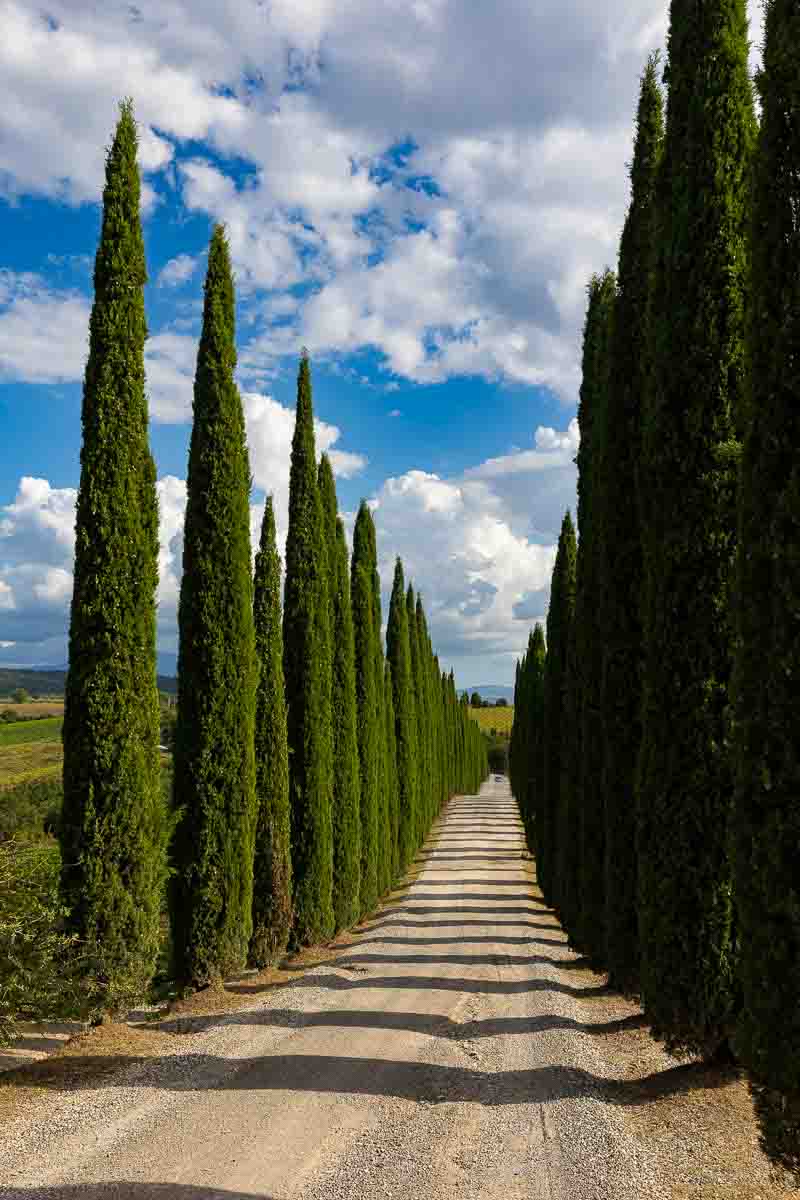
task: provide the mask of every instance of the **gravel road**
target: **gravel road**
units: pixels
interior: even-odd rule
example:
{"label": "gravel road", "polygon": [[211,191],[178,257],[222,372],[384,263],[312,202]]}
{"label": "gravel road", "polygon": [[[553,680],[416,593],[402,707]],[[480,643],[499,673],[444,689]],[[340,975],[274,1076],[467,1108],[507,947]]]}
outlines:
{"label": "gravel road", "polygon": [[346,949],[284,986],[257,993],[244,1009],[205,1021],[180,1037],[181,1019],[164,1022],[166,1053],[72,1091],[47,1096],[46,1119],[18,1118],[0,1136],[0,1195],[21,1199],[148,1200],[350,1200],[389,1196],[401,1200],[631,1200],[670,1194],[662,1165],[627,1128],[625,1107],[608,1087],[607,1034],[640,1020],[624,1001],[609,999],[594,976],[578,969],[555,918],[535,892],[515,804],[505,782],[487,782],[478,797],[458,797],[449,802],[419,858],[420,871],[409,888],[361,926]]}

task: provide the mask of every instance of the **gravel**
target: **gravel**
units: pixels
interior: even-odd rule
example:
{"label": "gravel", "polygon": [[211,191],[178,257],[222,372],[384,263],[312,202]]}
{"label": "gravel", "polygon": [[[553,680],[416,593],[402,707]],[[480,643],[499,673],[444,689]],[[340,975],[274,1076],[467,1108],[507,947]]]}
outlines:
{"label": "gravel", "polygon": [[98,1076],[90,1067],[5,1123],[0,1141],[0,1195],[18,1200],[54,1199],[195,1200],[359,1200],[387,1196],[404,1200],[645,1200],[672,1196],[713,1200],[770,1200],[782,1194],[757,1146],[751,1111],[741,1081],[683,1074],[649,1037],[635,1005],[605,990],[604,979],[582,968],[536,888],[514,803],[505,782],[492,781],[475,797],[454,797],[424,847],[414,880],[324,962],[222,1016],[169,1018],[147,1028],[148,1054]]}

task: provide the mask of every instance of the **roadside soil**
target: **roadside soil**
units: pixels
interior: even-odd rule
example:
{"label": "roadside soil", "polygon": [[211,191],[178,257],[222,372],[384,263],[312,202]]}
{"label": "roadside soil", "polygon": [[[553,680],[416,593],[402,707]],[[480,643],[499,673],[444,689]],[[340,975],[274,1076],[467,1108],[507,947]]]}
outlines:
{"label": "roadside soil", "polygon": [[383,1196],[408,1200],[772,1200],[793,1196],[760,1153],[747,1087],[735,1071],[714,1071],[667,1057],[650,1038],[639,1008],[615,994],[569,950],[555,916],[542,901],[524,845],[517,810],[505,782],[488,782],[477,797],[455,797],[444,810],[405,885],[371,919],[326,949],[309,952],[283,969],[229,982],[223,990],[200,992],[161,1020],[99,1027],[41,1063],[0,1076],[0,1195],[18,1200],[368,1200]]}

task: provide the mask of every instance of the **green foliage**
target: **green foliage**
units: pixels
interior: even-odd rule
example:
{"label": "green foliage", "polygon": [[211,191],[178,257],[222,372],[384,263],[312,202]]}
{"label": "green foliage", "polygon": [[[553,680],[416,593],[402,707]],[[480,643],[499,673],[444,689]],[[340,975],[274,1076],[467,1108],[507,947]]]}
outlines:
{"label": "green foliage", "polygon": [[418,726],[422,767],[420,774],[421,784],[421,801],[424,805],[425,816],[423,838],[427,832],[438,811],[439,803],[438,764],[434,741],[436,725],[433,703],[433,683],[431,670],[432,650],[421,596],[417,595],[414,615],[418,656],[418,672],[416,681],[418,701]]}
{"label": "green foliage", "polygon": [[583,350],[583,374],[578,411],[580,446],[578,454],[578,545],[576,565],[576,593],[567,694],[568,728],[564,768],[568,782],[568,793],[561,798],[565,832],[561,842],[560,902],[564,924],[573,945],[601,965],[605,955],[605,817],[602,787],[603,753],[601,694],[604,637],[599,620],[599,605],[604,569],[603,514],[605,510],[605,481],[611,465],[605,458],[610,353],[616,286],[615,276],[609,270],[591,280]]}
{"label": "green foliage", "polygon": [[360,915],[361,828],[360,807],[360,779],[357,730],[354,635],[350,591],[348,555],[344,527],[337,515],[337,502],[333,472],[327,455],[323,455],[319,467],[319,485],[324,521],[324,535],[330,551],[330,585],[332,648],[332,672],[333,795],[332,800],[333,848],[333,905],[336,931],[353,925]]}
{"label": "green foliage", "polygon": [[158,518],[154,464],[149,451],[144,369],[146,267],[139,214],[140,182],[136,159],[137,137],[131,102],[125,101],[106,162],[102,229],[95,261],[93,302],[83,391],[81,473],[77,504],[74,583],[69,634],[69,667],[65,692],[61,887],[69,934],[79,940],[89,974],[107,981],[96,1003],[113,1011],[140,998],[152,977],[158,952],[160,904],[166,872],[166,845],[169,829],[159,787],[158,724],[155,655]]}
{"label": "green foliage", "polygon": [[254,627],[256,656],[259,669],[255,714],[255,770],[257,815],[254,848],[253,916],[249,958],[257,966],[263,966],[275,960],[287,947],[292,923],[292,896],[287,725],[283,664],[283,643],[281,617],[281,562],[277,548],[273,503],[270,495],[266,500],[254,578]]}
{"label": "green foliage", "polygon": [[606,462],[602,515],[604,563],[599,598],[599,619],[603,642],[603,669],[600,705],[604,743],[602,789],[605,800],[605,894],[606,956],[611,983],[628,995],[637,992],[640,956],[637,909],[636,806],[636,768],[641,738],[641,671],[642,649],[641,614],[642,538],[639,498],[642,404],[648,382],[650,362],[647,321],[649,271],[653,250],[653,206],[663,139],[663,103],[657,79],[657,57],[652,55],[642,76],[631,177],[631,200],[621,239],[611,352],[611,373],[607,397]]}
{"label": "green foliage", "polygon": [[408,866],[417,848],[418,814],[417,720],[413,686],[412,663],[402,562],[397,558],[387,628],[387,657],[391,667],[395,721],[398,786],[398,857],[401,872]]}
{"label": "green foliage", "polygon": [[424,693],[421,681],[421,658],[416,620],[416,607],[413,587],[409,584],[406,594],[406,613],[409,641],[411,669],[411,689],[414,702],[413,727],[413,736],[416,749],[416,847],[422,843],[428,827],[428,817],[426,800],[427,768],[425,756],[424,701]]}
{"label": "green foliage", "polygon": [[669,41],[669,88],[664,153],[657,184],[655,262],[652,284],[653,373],[643,414],[641,491],[645,582],[643,724],[638,783],[639,807],[638,848],[642,994],[655,1033],[673,1049],[715,1054],[730,1035],[736,1006],[728,829],[732,795],[727,707],[731,651],[728,594],[735,537],[736,458],[718,451],[736,437],[736,418],[742,411],[744,309],[750,274],[747,232],[751,154],[755,129],[749,69],[745,0],[712,0],[700,7],[692,0],[672,0]]}
{"label": "green foliage", "polygon": [[323,515],[317,480],[310,367],[307,355],[302,355],[298,374],[296,419],[292,448],[283,622],[284,670],[287,696],[295,924],[294,937],[300,945],[319,943],[331,937],[334,930],[333,899],[332,779],[333,765],[331,702],[332,675],[328,549],[324,536]]}
{"label": "green foliage", "polygon": [[393,688],[390,662],[386,660],[384,666],[383,709],[387,792],[387,836],[391,865],[391,880],[395,879],[399,873],[399,794],[397,772],[396,723],[393,696]]}
{"label": "green foliage", "polygon": [[179,615],[178,702],[174,764],[175,805],[180,812],[173,853],[175,868],[171,899],[175,975],[183,983],[203,984],[245,966],[252,927],[254,839],[256,815],[254,741],[255,688],[257,680],[254,634],[249,519],[250,472],[241,399],[232,374],[236,365],[234,291],[228,245],[222,226],[216,226],[211,240],[204,296],[203,323],[197,361],[187,483],[187,502]]}
{"label": "green foliage", "polygon": [[64,933],[61,928],[68,911],[59,897],[60,860],[58,847],[52,843],[0,841],[0,1048],[15,1038],[15,1019],[43,1020],[75,1015],[90,986],[90,980],[80,981],[76,963],[72,961],[77,935]]}
{"label": "green foliage", "polygon": [[387,855],[388,835],[386,831],[388,823],[383,815],[379,828],[378,815],[380,800],[379,772],[381,763],[379,750],[382,734],[379,724],[383,717],[377,685],[376,660],[380,653],[379,633],[374,624],[373,572],[377,570],[375,558],[375,532],[371,512],[366,502],[362,501],[355,521],[351,570],[351,602],[354,634],[357,734],[359,755],[361,856],[360,871],[360,905],[362,914],[373,911],[378,899],[378,858],[384,865]]}
{"label": "green foliage", "polygon": [[736,667],[736,801],[733,821],[742,1011],[735,1045],[751,1072],[765,1151],[800,1177],[800,1027],[796,1016],[800,985],[800,756],[797,733],[797,701],[800,683],[800,471],[797,453],[800,431],[800,131],[800,9],[794,0],[767,0],[763,69],[758,80],[763,112],[755,164],[752,230],[753,281],[748,340],[750,374],[740,486],[738,580],[738,651]]}
{"label": "green foliage", "polygon": [[544,632],[541,625],[536,623],[529,653],[527,696],[529,736],[531,740],[531,750],[526,798],[528,844],[536,854],[538,832],[542,824],[545,793],[544,770],[544,731],[546,648]]}
{"label": "green foliage", "polygon": [[567,680],[567,658],[575,598],[576,541],[571,514],[567,511],[562,523],[552,577],[550,601],[547,619],[547,651],[544,686],[545,701],[543,752],[543,797],[540,814],[541,826],[537,836],[539,857],[537,861],[537,877],[545,899],[552,904],[557,896],[558,884],[557,876],[559,819],[561,806],[563,763],[566,739],[564,735],[565,707],[565,692]]}
{"label": "green foliage", "polygon": [[63,798],[63,779],[59,777],[27,780],[12,787],[0,790],[0,837],[39,838],[59,831]]}

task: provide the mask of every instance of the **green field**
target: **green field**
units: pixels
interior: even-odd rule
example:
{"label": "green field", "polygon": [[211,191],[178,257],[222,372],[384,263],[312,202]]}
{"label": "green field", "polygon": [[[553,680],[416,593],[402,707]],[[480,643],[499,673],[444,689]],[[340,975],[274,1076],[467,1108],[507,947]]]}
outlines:
{"label": "green field", "polygon": [[494,729],[498,734],[509,735],[513,722],[514,708],[510,706],[500,707],[476,708],[470,707],[469,712],[471,717],[476,720],[483,731],[489,733]]}
{"label": "green field", "polygon": [[60,742],[62,722],[61,716],[41,719],[31,720],[0,724],[0,751],[6,748],[34,742]]}

